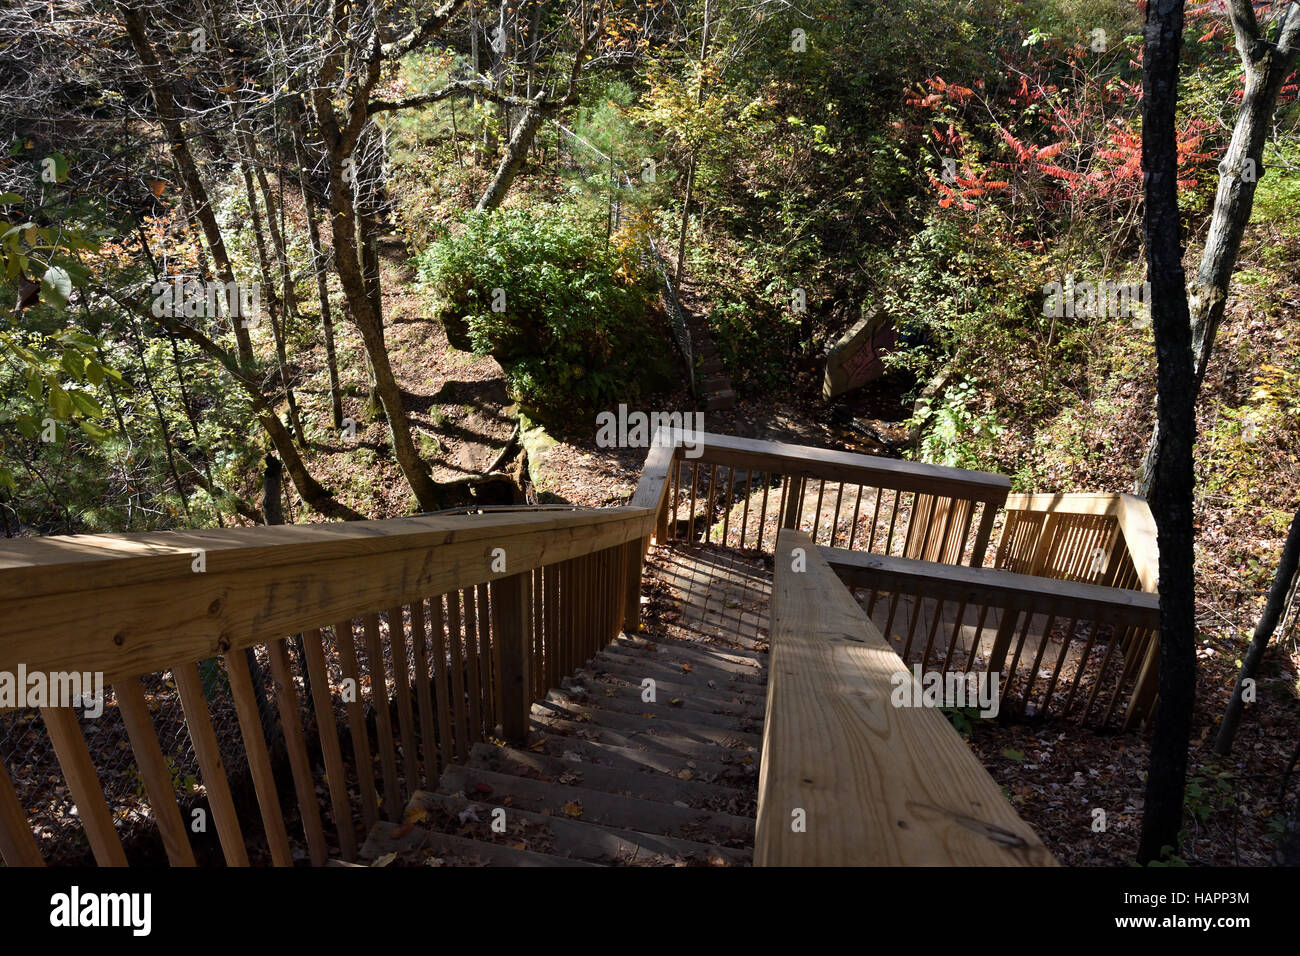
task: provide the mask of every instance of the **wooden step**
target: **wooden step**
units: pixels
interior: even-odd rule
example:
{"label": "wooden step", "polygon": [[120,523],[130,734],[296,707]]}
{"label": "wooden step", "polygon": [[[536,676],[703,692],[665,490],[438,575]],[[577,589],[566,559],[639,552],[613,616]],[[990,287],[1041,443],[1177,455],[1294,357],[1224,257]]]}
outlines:
{"label": "wooden step", "polygon": [[614,639],[619,645],[638,649],[695,652],[708,657],[745,664],[754,664],[764,668],[769,658],[768,652],[749,648],[724,646],[705,637],[686,639],[660,635],[649,636],[642,634],[633,635],[621,634]]}
{"label": "wooden step", "polygon": [[442,866],[531,867],[561,866],[566,867],[599,865],[588,861],[535,852],[500,843],[484,842],[435,831],[422,826],[401,826],[388,821],[379,821],[374,825],[359,852],[362,859],[373,864],[389,853],[395,853],[400,858],[393,865],[432,865],[431,860],[439,860]]}
{"label": "wooden step", "polygon": [[619,795],[744,816],[752,818],[756,807],[756,794],[749,780],[745,789],[695,780],[699,765],[680,768],[691,775],[684,779],[642,766],[611,766],[580,759],[567,759],[546,754],[480,743],[472,748],[468,765],[473,768],[579,786]]}
{"label": "wooden step", "polygon": [[570,816],[586,823],[688,839],[712,845],[743,847],[752,843],[755,820],[730,814],[619,795],[587,787],[539,780],[465,766],[450,766],[440,780],[438,792],[447,795],[461,794],[475,801],[507,806],[507,814],[517,810],[525,810],[552,816]]}
{"label": "wooden step", "polygon": [[[765,712],[765,700],[755,697],[727,696],[722,689],[710,689],[705,685],[689,685],[655,679],[656,698],[661,702],[667,699],[671,705],[674,698],[679,702],[673,705],[684,710],[720,714],[761,721]],[[581,688],[595,699],[614,699],[630,702],[641,702],[644,689],[640,680],[632,681],[608,674],[603,677],[585,668],[576,673],[573,680],[562,682],[562,689],[576,692]]]}
{"label": "wooden step", "polygon": [[708,756],[722,756],[722,762],[656,748],[628,747],[558,734],[541,734],[528,753],[557,757],[567,762],[665,774],[680,780],[705,782],[721,786],[747,790],[754,787],[758,768],[758,758],[750,752],[732,751]]}
{"label": "wooden step", "polygon": [[680,664],[668,662],[659,662],[648,656],[628,656],[601,652],[584,665],[585,669],[605,670],[612,674],[623,677],[637,684],[646,677],[654,677],[658,680],[673,681],[687,685],[696,685],[708,689],[711,680],[715,689],[730,695],[739,693],[754,696],[762,695],[765,682],[761,673],[732,673],[711,671],[683,670]]}
{"label": "wooden step", "polygon": [[726,389],[712,394],[707,397],[705,403],[705,411],[716,411],[729,410],[734,408],[736,399],[734,391],[730,389]]}
{"label": "wooden step", "polygon": [[[721,746],[714,742],[670,732],[661,727],[654,733],[639,728],[635,730],[621,730],[558,716],[552,711],[540,716],[535,708],[530,725],[533,731],[546,735],[554,734],[633,750],[654,750],[684,758],[722,763],[758,762],[758,752],[752,748],[733,748]],[[648,724],[658,721],[644,721]]]}
{"label": "wooden step", "polygon": [[631,715],[653,715],[652,719],[676,721],[696,725],[735,729],[753,733],[761,733],[762,712],[754,715],[718,713],[706,704],[697,703],[687,707],[690,697],[676,697],[656,688],[656,702],[643,701],[640,690],[625,689],[621,695],[612,688],[604,688],[608,693],[598,690],[594,692],[584,684],[572,685],[570,681],[560,688],[550,691],[547,698],[562,704],[570,702]]}
{"label": "wooden step", "polygon": [[753,856],[749,848],[716,847],[685,839],[587,823],[564,816],[550,816],[521,809],[507,808],[505,833],[493,833],[489,806],[460,797],[419,790],[412,798],[411,808],[428,812],[439,810],[457,817],[465,810],[477,805],[478,821],[468,820],[461,825],[479,842],[512,845],[545,843],[554,855],[598,863],[630,865],[747,865]]}
{"label": "wooden step", "polygon": [[547,699],[533,705],[533,716],[546,720],[548,713],[558,719],[587,723],[604,729],[645,734],[649,736],[672,735],[715,745],[724,748],[748,748],[756,752],[761,746],[761,735],[730,728],[706,726],[690,722],[626,714],[573,701],[562,702]]}
{"label": "wooden step", "polygon": [[630,663],[642,662],[659,664],[682,673],[707,673],[712,679],[727,678],[734,676],[747,677],[759,683],[764,682],[764,670],[752,661],[744,662],[698,651],[658,645],[653,648],[631,646],[615,642],[605,647],[593,660],[604,659],[620,660]]}
{"label": "wooden step", "polygon": [[715,704],[724,712],[756,711],[762,713],[766,704],[760,686],[737,681],[719,682],[703,675],[670,670],[663,676],[647,673],[644,666],[630,666],[597,657],[575,673],[585,681],[616,686],[640,688],[642,679],[654,676],[658,688],[676,696],[690,696],[700,699],[706,699]]}

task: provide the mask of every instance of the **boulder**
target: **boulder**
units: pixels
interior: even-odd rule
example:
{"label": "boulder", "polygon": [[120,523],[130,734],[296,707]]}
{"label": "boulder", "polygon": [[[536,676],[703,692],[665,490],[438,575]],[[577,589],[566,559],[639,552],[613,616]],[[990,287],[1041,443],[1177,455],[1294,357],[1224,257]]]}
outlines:
{"label": "boulder", "polygon": [[876,309],[865,310],[863,316],[830,350],[826,359],[823,395],[828,400],[862,386],[882,376],[885,369],[880,357],[894,342],[894,328],[889,316]]}

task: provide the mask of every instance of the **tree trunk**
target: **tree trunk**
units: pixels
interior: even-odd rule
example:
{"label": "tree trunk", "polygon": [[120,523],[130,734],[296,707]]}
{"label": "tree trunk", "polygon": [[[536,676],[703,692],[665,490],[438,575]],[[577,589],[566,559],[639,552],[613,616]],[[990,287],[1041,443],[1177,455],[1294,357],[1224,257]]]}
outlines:
{"label": "tree trunk", "polygon": [[1183,18],[1183,0],[1151,0],[1147,8],[1143,70],[1143,165],[1145,177],[1145,228],[1152,317],[1157,353],[1157,413],[1164,435],[1164,450],[1156,467],[1160,493],[1153,510],[1159,543],[1160,649],[1159,695],[1147,782],[1139,858],[1144,863],[1160,859],[1168,847],[1177,852],[1182,819],[1190,730],[1195,688],[1194,543],[1193,512],[1194,376],[1177,191],[1176,109]]}
{"label": "tree trunk", "polygon": [[[507,145],[505,154],[493,178],[475,207],[475,212],[482,213],[496,208],[504,198],[522,166],[538,130],[545,118],[539,106],[531,104],[525,110],[523,117],[517,125]],[[534,103],[539,103],[544,94],[539,94]]]}
{"label": "tree trunk", "polygon": [[[164,77],[179,75],[173,64],[158,56],[147,38],[147,30],[142,10],[119,4],[120,18],[140,61],[158,111],[160,121],[169,141],[169,148],[194,212],[199,221],[214,261],[224,282],[233,285],[235,277],[221,231],[193,157],[189,150],[176,104]],[[240,363],[250,367],[254,361],[250,335],[239,318],[231,316]]]}
{"label": "tree trunk", "polygon": [[[1195,362],[1194,395],[1199,392],[1225,311],[1229,288],[1245,229],[1251,217],[1258,179],[1264,175],[1263,154],[1281,86],[1294,67],[1296,55],[1295,41],[1300,29],[1300,5],[1287,5],[1277,26],[1277,45],[1265,41],[1249,0],[1232,0],[1230,14],[1245,73],[1245,90],[1230,142],[1219,167],[1220,177],[1210,225],[1195,281],[1191,282],[1190,311]],[[1158,421],[1137,476],[1137,490],[1153,504],[1159,492],[1156,464],[1164,449]]]}
{"label": "tree trunk", "polygon": [[1243,661],[1235,688],[1214,743],[1214,751],[1221,755],[1229,755],[1244,708],[1243,693],[1244,682],[1255,678],[1260,662],[1286,607],[1300,562],[1300,510],[1296,510],[1267,601]]}
{"label": "tree trunk", "polygon": [[[400,388],[393,373],[384,340],[382,327],[373,311],[358,253],[355,222],[357,217],[350,186],[343,178],[343,162],[346,157],[336,131],[325,130],[331,186],[331,222],[336,266],[351,317],[361,335],[373,368],[377,394],[383,406],[393,442],[394,455],[422,511],[434,511],[446,507],[445,493],[432,478],[414,443]],[[313,92],[317,117],[333,117],[328,91],[317,90]]]}
{"label": "tree trunk", "polygon": [[265,525],[281,525],[285,524],[283,502],[283,467],[280,461],[273,455],[268,454],[265,459],[263,503],[262,507]]}
{"label": "tree trunk", "polygon": [[342,429],[343,415],[341,385],[338,370],[333,321],[330,307],[325,257],[319,227],[315,197],[311,192],[302,144],[305,140],[298,101],[293,100],[290,112],[294,154],[299,173],[305,218],[307,222],[322,325],[330,389],[333,428]]}

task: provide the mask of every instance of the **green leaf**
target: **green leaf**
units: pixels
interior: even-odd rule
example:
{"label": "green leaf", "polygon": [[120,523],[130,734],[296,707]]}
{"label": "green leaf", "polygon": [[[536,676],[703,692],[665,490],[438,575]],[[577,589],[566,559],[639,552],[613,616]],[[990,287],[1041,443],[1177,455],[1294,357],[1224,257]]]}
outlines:
{"label": "green leaf", "polygon": [[68,272],[59,266],[52,266],[47,268],[41,279],[41,285],[42,299],[56,308],[61,309],[65,308],[72,291],[72,284]]}
{"label": "green leaf", "polygon": [[54,160],[54,169],[56,181],[61,183],[67,179],[69,168],[68,159],[61,153],[56,152],[45,158]]}
{"label": "green leaf", "polygon": [[1001,751],[1003,756],[1011,760],[1018,762],[1022,762],[1026,759],[1026,755],[1022,752],[1011,748],[1005,748]]}
{"label": "green leaf", "polygon": [[82,390],[73,390],[68,393],[73,404],[82,415],[89,417],[100,417],[103,413],[103,409],[92,395]]}
{"label": "green leaf", "polygon": [[111,432],[89,421],[79,419],[78,424],[82,431],[93,441],[102,441],[110,437]]}
{"label": "green leaf", "polygon": [[28,368],[26,374],[27,382],[26,386],[29,397],[36,401],[40,401],[44,392],[42,377],[39,371],[34,368]]}
{"label": "green leaf", "polygon": [[0,204],[9,204],[18,203],[23,201],[23,197],[16,193],[9,192],[0,194]]}
{"label": "green leaf", "polygon": [[80,353],[72,349],[65,349],[61,357],[60,366],[77,381],[83,381],[85,377],[85,359]]}
{"label": "green leaf", "polygon": [[85,364],[86,378],[93,384],[98,386],[103,383],[105,375],[105,371],[101,365],[91,359],[87,358]]}
{"label": "green leaf", "polygon": [[69,395],[61,386],[53,385],[50,390],[49,399],[49,407],[57,419],[64,420],[70,417],[73,409],[72,401]]}

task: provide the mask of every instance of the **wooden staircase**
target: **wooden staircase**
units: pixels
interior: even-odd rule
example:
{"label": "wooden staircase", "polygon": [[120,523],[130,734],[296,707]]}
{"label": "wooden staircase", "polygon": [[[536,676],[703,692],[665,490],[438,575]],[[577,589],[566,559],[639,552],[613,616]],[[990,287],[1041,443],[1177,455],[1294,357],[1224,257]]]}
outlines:
{"label": "wooden staircase", "polygon": [[[748,865],[752,859],[766,680],[766,606],[770,585],[761,561],[706,546],[686,546],[662,551],[648,569],[648,585],[656,595],[641,634],[622,635],[533,706],[527,747],[510,747],[495,742],[475,744],[466,764],[447,767],[435,792],[418,791],[409,802],[402,823],[377,822],[361,850],[361,860],[372,864],[500,866],[597,865]],[[653,681],[654,701],[648,700],[648,681]]]}

